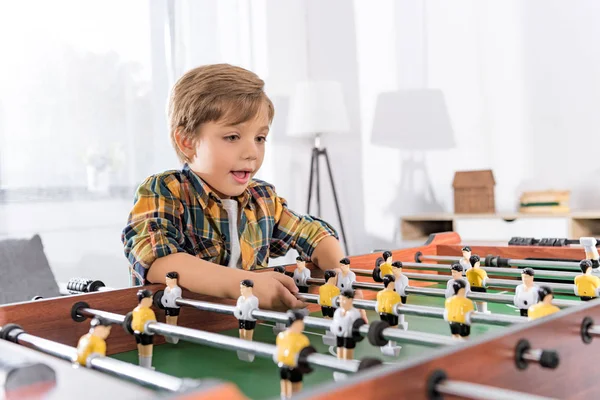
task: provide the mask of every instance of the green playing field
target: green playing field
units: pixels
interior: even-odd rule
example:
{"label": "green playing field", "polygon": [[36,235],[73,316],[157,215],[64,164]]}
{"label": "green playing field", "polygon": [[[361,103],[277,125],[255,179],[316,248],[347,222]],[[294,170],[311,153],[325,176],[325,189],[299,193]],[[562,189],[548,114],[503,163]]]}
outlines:
{"label": "green playing field", "polygon": [[[154,347],[153,365],[156,370],[175,376],[201,379],[206,378],[214,378],[229,382],[234,382],[247,397],[254,399],[279,398],[279,371],[272,359],[257,358],[251,363],[238,360],[236,352],[219,349],[180,341],[178,344],[166,344]],[[357,345],[354,358],[377,357],[386,363],[393,363],[405,360],[428,351],[433,351],[431,347],[399,343],[402,347],[399,357],[395,358],[382,355],[379,349],[369,344],[366,338]],[[451,336],[448,324],[444,320],[415,316],[405,316],[409,330],[440,334]],[[313,372],[304,376],[304,388],[333,380],[332,371],[322,368],[315,368]],[[254,340],[266,343],[275,344],[275,338],[271,324],[258,324],[254,334]],[[417,296],[409,296],[406,304],[422,305],[443,308],[444,298]],[[307,329],[307,335],[318,352],[326,354],[330,352],[330,348],[322,343],[323,330]],[[519,315],[518,310],[511,305],[488,303],[488,308],[493,313]],[[491,325],[473,324],[471,328],[471,338],[488,332],[506,328]],[[137,364],[137,350],[114,355],[115,358]],[[238,330],[221,331],[223,335],[238,336]],[[380,317],[374,312],[368,312],[369,320],[374,321]],[[565,298],[574,299],[574,297],[557,296],[557,298]],[[312,315],[320,318],[320,312]]]}

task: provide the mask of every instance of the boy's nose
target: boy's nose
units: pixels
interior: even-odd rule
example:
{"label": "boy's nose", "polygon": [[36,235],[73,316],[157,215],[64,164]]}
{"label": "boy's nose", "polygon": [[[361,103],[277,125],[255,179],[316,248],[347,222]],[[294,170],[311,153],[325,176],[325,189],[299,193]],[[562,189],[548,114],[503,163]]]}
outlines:
{"label": "boy's nose", "polygon": [[253,143],[254,144],[246,145],[245,147],[242,156],[243,159],[254,160],[258,158],[258,151],[257,146]]}

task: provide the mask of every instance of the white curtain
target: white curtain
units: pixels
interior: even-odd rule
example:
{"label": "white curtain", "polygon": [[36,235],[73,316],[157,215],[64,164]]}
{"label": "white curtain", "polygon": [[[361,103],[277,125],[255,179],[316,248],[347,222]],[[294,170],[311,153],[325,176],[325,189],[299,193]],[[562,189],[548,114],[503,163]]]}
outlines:
{"label": "white curtain", "polygon": [[204,63],[227,62],[250,68],[264,64],[265,44],[254,48],[252,43],[264,39],[259,23],[254,25],[251,20],[264,18],[264,3],[246,0],[202,1],[144,0],[37,0],[0,2],[0,174],[0,238],[29,237],[36,233],[41,234],[45,251],[57,279],[62,282],[77,276],[104,280],[107,285],[118,287],[128,285],[127,263],[119,237],[132,203],[135,187],[148,175],[179,166],[168,137],[166,110],[170,86],[187,70]]}

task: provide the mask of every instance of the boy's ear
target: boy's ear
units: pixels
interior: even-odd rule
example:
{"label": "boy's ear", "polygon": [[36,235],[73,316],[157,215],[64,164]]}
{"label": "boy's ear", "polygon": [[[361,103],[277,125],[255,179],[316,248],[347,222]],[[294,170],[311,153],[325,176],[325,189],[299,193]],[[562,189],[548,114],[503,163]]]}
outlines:
{"label": "boy's ear", "polygon": [[191,160],[195,155],[195,145],[193,140],[186,135],[185,135],[182,127],[178,127],[175,132],[175,140],[180,151],[185,154],[187,158]]}

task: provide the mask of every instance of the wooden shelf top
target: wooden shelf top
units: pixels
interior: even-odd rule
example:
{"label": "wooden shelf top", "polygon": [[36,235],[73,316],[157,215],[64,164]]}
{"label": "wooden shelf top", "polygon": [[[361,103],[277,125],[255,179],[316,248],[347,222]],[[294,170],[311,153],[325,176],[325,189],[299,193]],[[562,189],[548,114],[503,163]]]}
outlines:
{"label": "wooden shelf top", "polygon": [[465,214],[443,213],[436,213],[413,215],[403,216],[400,218],[404,221],[452,221],[455,219],[464,219],[475,218],[479,219],[484,218],[494,218],[508,220],[512,220],[520,218],[540,218],[565,217],[575,219],[600,219],[600,210],[584,210],[580,211],[572,211],[569,213],[525,213],[513,212],[489,214]]}

